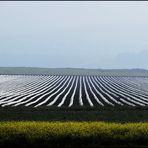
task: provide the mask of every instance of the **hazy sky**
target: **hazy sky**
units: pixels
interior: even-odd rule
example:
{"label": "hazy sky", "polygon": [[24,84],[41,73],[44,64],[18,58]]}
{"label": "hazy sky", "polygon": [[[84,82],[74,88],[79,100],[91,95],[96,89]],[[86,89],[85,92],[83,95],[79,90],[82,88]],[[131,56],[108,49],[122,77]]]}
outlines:
{"label": "hazy sky", "polygon": [[134,2],[113,2],[115,1],[107,2],[78,2],[74,1],[64,2],[55,1],[55,2],[15,2],[8,2],[0,2],[0,66],[14,66],[37,67],[68,67],[91,68],[144,68],[148,69],[148,2],[132,1]]}

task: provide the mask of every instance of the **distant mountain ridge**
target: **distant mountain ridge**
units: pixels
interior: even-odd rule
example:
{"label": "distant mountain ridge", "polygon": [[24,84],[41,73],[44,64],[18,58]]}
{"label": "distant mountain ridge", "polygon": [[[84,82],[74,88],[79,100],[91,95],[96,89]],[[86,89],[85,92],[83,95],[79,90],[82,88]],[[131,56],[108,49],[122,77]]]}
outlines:
{"label": "distant mountain ridge", "polygon": [[3,75],[90,75],[107,76],[143,76],[148,77],[148,70],[142,69],[94,69],[76,68],[44,68],[26,67],[0,67],[0,74]]}

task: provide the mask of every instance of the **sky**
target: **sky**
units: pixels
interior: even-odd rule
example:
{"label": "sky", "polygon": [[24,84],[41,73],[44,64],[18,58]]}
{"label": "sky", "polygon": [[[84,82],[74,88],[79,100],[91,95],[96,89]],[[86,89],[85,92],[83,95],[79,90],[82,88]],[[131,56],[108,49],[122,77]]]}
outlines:
{"label": "sky", "polygon": [[75,68],[95,68],[114,69],[141,68],[148,69],[148,2],[132,1],[128,2],[124,1],[114,2],[116,1],[104,1],[99,2],[83,1],[80,2],[76,1],[61,1],[43,2],[39,1],[25,2],[9,1],[3,2],[1,0],[0,5],[0,67],[36,67],[59,68],[64,68],[68,67]]}

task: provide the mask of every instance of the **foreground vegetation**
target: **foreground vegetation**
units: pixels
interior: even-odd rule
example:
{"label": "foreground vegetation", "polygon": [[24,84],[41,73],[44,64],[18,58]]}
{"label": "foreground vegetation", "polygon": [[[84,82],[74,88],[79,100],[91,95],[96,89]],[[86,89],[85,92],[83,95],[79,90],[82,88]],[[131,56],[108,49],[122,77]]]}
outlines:
{"label": "foreground vegetation", "polygon": [[0,147],[5,146],[19,146],[23,147],[32,146],[47,146],[58,147],[62,145],[62,146],[67,147],[75,147],[79,145],[79,147],[86,147],[86,145],[92,147],[96,147],[99,145],[103,147],[112,145],[112,147],[117,146],[139,146],[137,147],[143,146],[147,146],[148,144],[148,123],[126,123],[126,124],[98,122],[1,122],[0,125]]}
{"label": "foreground vegetation", "polygon": [[25,147],[31,146],[32,147],[39,147],[43,146],[50,147],[110,147],[148,147],[148,107],[115,107],[93,108],[87,107],[79,108],[81,107],[67,108],[57,108],[53,107],[49,108],[44,107],[44,108],[39,107],[39,108],[24,107],[13,108],[0,108],[0,147],[12,146]]}

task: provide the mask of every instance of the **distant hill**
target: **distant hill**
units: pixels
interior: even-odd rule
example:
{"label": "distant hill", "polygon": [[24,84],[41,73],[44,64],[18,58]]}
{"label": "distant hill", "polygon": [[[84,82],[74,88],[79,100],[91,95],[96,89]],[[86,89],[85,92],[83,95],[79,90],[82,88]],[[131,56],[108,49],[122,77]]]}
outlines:
{"label": "distant hill", "polygon": [[90,75],[107,76],[148,76],[148,71],[144,69],[90,69],[72,68],[43,68],[25,67],[0,67],[0,73],[1,75],[5,74],[10,75],[29,75]]}

